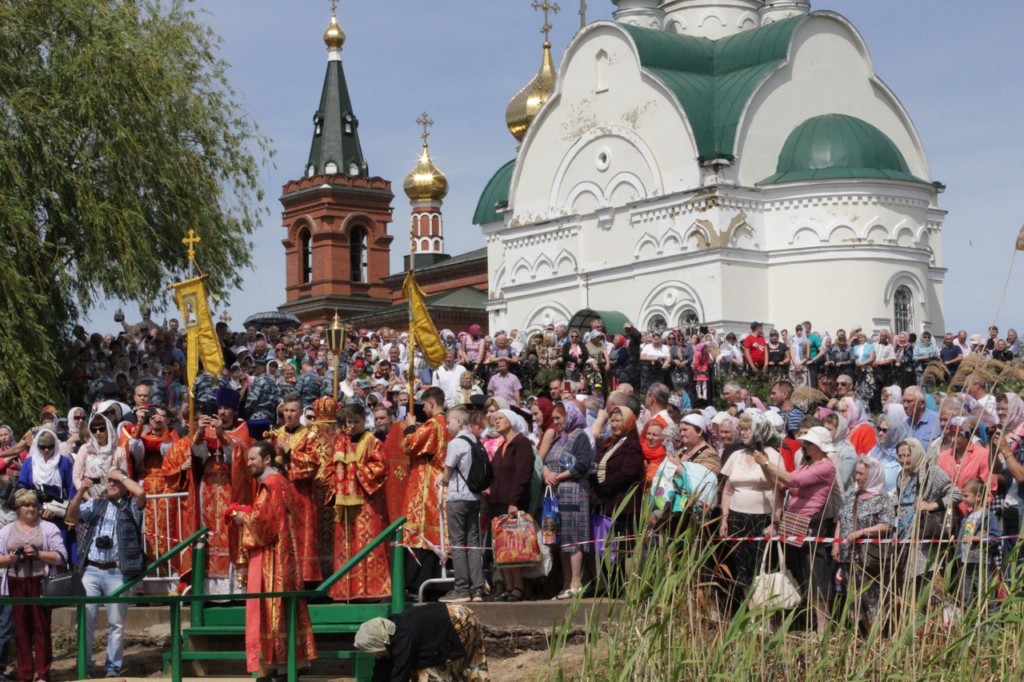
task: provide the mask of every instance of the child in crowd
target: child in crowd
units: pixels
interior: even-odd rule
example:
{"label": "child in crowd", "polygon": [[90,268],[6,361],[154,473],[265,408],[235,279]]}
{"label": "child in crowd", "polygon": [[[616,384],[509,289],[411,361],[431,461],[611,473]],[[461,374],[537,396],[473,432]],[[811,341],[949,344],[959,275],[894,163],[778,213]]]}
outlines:
{"label": "child in crowd", "polygon": [[[986,504],[987,485],[981,478],[975,478],[966,482],[963,488],[963,502],[968,511],[960,526],[958,552],[960,561],[963,566],[962,577],[963,603],[966,608],[976,600],[981,601],[987,593],[993,577],[997,575],[999,557],[1000,553],[999,545],[1000,527],[999,520]],[[996,601],[990,601],[989,610],[996,608]]]}

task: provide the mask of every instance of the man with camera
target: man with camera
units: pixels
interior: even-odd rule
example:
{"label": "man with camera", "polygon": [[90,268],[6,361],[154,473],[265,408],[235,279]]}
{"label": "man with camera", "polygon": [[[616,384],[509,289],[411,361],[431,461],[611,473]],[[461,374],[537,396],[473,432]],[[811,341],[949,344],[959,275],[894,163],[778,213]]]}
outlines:
{"label": "man with camera", "polygon": [[[105,498],[85,499],[95,482],[87,478],[69,504],[67,519],[80,523],[84,538],[79,554],[83,563],[82,580],[88,596],[109,595],[128,579],[141,573],[146,566],[142,543],[141,524],[146,501],[146,492],[122,470],[114,469],[108,475]],[[106,662],[104,668],[105,677],[120,677],[123,662],[124,644],[124,625],[128,605],[124,603],[106,604],[108,627],[108,640]],[[92,661],[92,646],[99,604],[91,604],[86,607],[86,659]]]}

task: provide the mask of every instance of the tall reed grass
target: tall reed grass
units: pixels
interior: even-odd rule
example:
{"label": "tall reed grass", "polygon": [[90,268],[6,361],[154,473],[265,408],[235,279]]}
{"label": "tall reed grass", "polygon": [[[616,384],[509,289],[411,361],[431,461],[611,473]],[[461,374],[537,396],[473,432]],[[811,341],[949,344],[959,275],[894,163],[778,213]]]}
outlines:
{"label": "tall reed grass", "polygon": [[537,679],[601,681],[762,680],[1024,680],[1024,564],[1017,560],[1003,572],[1014,577],[990,585],[981,603],[961,608],[956,594],[958,567],[952,549],[935,550],[934,555],[949,557],[948,561],[930,560],[925,574],[917,580],[896,568],[896,553],[887,554],[882,567],[880,612],[872,627],[858,626],[861,615],[856,586],[830,604],[831,616],[823,638],[798,610],[770,610],[754,607],[745,599],[733,614],[722,593],[730,578],[722,560],[730,545],[714,542],[703,528],[690,527],[681,536],[666,542],[646,537],[634,539],[621,602],[604,617],[596,616],[587,623],[583,670],[568,675],[558,663],[569,632],[568,624],[553,634],[550,650],[551,667]]}

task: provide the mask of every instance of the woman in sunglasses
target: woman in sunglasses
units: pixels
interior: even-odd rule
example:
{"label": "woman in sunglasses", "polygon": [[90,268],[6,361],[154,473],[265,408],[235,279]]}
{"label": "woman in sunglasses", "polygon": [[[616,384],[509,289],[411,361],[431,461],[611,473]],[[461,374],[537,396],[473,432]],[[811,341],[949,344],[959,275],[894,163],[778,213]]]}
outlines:
{"label": "woman in sunglasses", "polygon": [[59,528],[64,545],[73,563],[76,559],[74,549],[74,536],[69,536],[64,517],[66,513],[68,501],[73,497],[76,491],[73,480],[73,465],[71,459],[58,453],[58,440],[55,432],[48,428],[37,428],[28,456],[23,464],[19,478],[18,488],[38,491],[42,507],[41,518],[51,522]]}
{"label": "woman in sunglasses", "polygon": [[93,414],[88,425],[88,439],[74,456],[73,481],[76,488],[80,488],[85,477],[95,482],[89,492],[90,498],[105,498],[107,476],[112,469],[128,470],[127,457],[123,448],[119,447],[110,421],[103,414]]}

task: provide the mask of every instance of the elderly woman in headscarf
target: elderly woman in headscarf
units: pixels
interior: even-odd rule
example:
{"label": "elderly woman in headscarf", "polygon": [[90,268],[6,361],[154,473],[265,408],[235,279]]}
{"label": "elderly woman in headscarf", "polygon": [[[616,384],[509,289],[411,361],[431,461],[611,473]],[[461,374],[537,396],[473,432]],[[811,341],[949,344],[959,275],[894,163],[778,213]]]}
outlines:
{"label": "elderly woman in headscarf", "polygon": [[[738,438],[741,448],[733,452],[721,468],[721,476],[724,482],[721,498],[721,519],[718,531],[720,538],[761,536],[771,524],[773,511],[782,509],[784,492],[765,474],[765,467],[760,466],[755,459],[755,453],[763,452],[769,461],[782,469],[782,459],[778,449],[782,440],[763,413],[749,409],[740,416],[737,427]],[[764,555],[765,543],[738,542],[731,545],[727,562],[734,584],[735,603],[739,603],[751,585],[759,563]]]}
{"label": "elderly woman in headscarf", "polygon": [[[635,414],[625,405],[612,408],[608,414],[611,436],[598,444],[598,453],[596,457],[596,470],[590,474],[589,481],[594,494],[595,506],[599,513],[612,519],[611,535],[624,537],[633,535],[641,509],[645,471],[645,461],[639,438]],[[625,561],[624,552],[617,555],[610,584],[613,593],[620,589]]]}
{"label": "elderly woman in headscarf", "polygon": [[557,344],[553,331],[544,331],[538,350],[538,363],[541,368],[554,367],[558,365],[561,357],[560,349]]}
{"label": "elderly woman in headscarf", "polygon": [[[535,456],[533,446],[528,437],[528,428],[524,419],[508,407],[492,412],[490,417],[491,425],[501,440],[493,455],[492,464],[494,479],[489,490],[490,514],[492,518],[506,515],[515,516],[521,510],[525,512],[529,508],[531,496],[530,491],[533,476]],[[501,601],[521,601],[524,595],[523,584],[523,568],[502,568],[500,581],[505,588],[495,596]]]}
{"label": "elderly woman in headscarf", "polygon": [[877,445],[877,435],[870,421],[870,417],[863,403],[854,397],[847,396],[841,399],[837,406],[838,413],[847,419],[849,439],[859,457],[865,455]]}
{"label": "elderly woman in headscarf", "polygon": [[561,526],[559,534],[563,581],[563,589],[555,599],[570,599],[582,593],[583,551],[589,551],[590,529],[589,499],[590,495],[588,475],[594,456],[594,444],[587,432],[585,417],[572,401],[564,401],[555,405],[552,419],[559,436],[544,459],[544,483],[553,488],[557,496],[561,518]]}
{"label": "elderly woman in headscarf", "polygon": [[841,491],[845,493],[853,484],[853,474],[858,455],[849,440],[848,420],[838,413],[832,412],[824,417],[823,424],[832,436],[834,447],[836,451],[835,458],[837,481]]}
{"label": "elderly woman in headscarf", "polygon": [[377,657],[372,680],[428,680],[432,682],[459,682],[463,681],[486,682],[489,677],[481,623],[472,610],[460,604],[433,603],[418,607],[387,618],[374,618],[362,624],[355,636],[355,648]]}
{"label": "elderly woman in headscarf", "polygon": [[888,568],[873,558],[881,554],[876,550],[880,545],[856,544],[858,540],[890,537],[895,521],[895,515],[892,500],[885,490],[885,476],[880,463],[875,458],[863,457],[857,463],[854,474],[855,485],[847,496],[839,513],[839,520],[834,537],[843,541],[832,545],[832,558],[841,564],[847,577],[847,594],[859,600],[853,612],[861,625],[867,629],[873,625],[877,617],[880,592],[880,572]]}
{"label": "elderly woman in headscarf", "polygon": [[60,455],[58,451],[58,440],[54,431],[46,428],[38,428],[19,476],[18,488],[33,489],[40,493],[40,499],[43,503],[42,519],[52,522],[59,528],[62,540],[73,563],[77,561],[74,538],[70,537],[64,518],[68,502],[77,492],[73,479],[73,464],[70,458]]}
{"label": "elderly woman in headscarf", "polygon": [[893,384],[882,388],[881,399],[883,410],[887,404],[902,404],[902,388],[897,384]]}
{"label": "elderly woman in headscarf", "polygon": [[[955,531],[951,525],[953,507],[962,500],[962,492],[953,485],[944,471],[936,465],[930,462],[921,443],[913,438],[907,438],[897,443],[897,455],[901,469],[893,496],[896,507],[896,536],[900,539],[939,539],[942,535],[948,540]],[[897,545],[898,557],[898,566],[912,577],[919,577],[924,574],[926,562],[925,552],[936,547],[932,545]]]}
{"label": "elderly woman in headscarf", "polygon": [[81,446],[74,457],[72,478],[76,489],[81,487],[84,478],[90,478],[95,484],[89,492],[91,498],[105,497],[107,476],[112,469],[128,470],[127,456],[124,449],[118,446],[117,434],[114,433],[112,423],[103,414],[93,414],[88,424],[89,440]]}
{"label": "elderly woman in headscarf", "polygon": [[605,345],[604,333],[595,330],[587,337],[586,346],[588,358],[584,370],[584,376],[591,391],[598,390],[603,395],[607,395],[608,389],[608,373],[611,367],[611,359]]}
{"label": "elderly woman in headscarf", "polygon": [[875,447],[869,452],[869,456],[874,458],[880,462],[885,476],[886,492],[891,493],[896,489],[897,479],[901,470],[897,454],[897,444],[911,436],[911,430],[904,409],[901,404],[887,404],[883,413],[879,418],[877,430],[879,440]]}
{"label": "elderly woman in headscarf", "polygon": [[509,403],[504,398],[493,396],[486,398],[484,404],[485,416],[488,424],[488,428],[481,437],[481,441],[488,453],[489,457],[493,460],[497,451],[504,443],[504,439],[494,426],[494,416],[501,410],[506,410],[510,409]]}
{"label": "elderly woman in headscarf", "polygon": [[940,352],[934,341],[930,331],[924,331],[914,345],[912,354],[915,373],[914,383],[920,386],[925,368],[930,362],[940,359]]}

